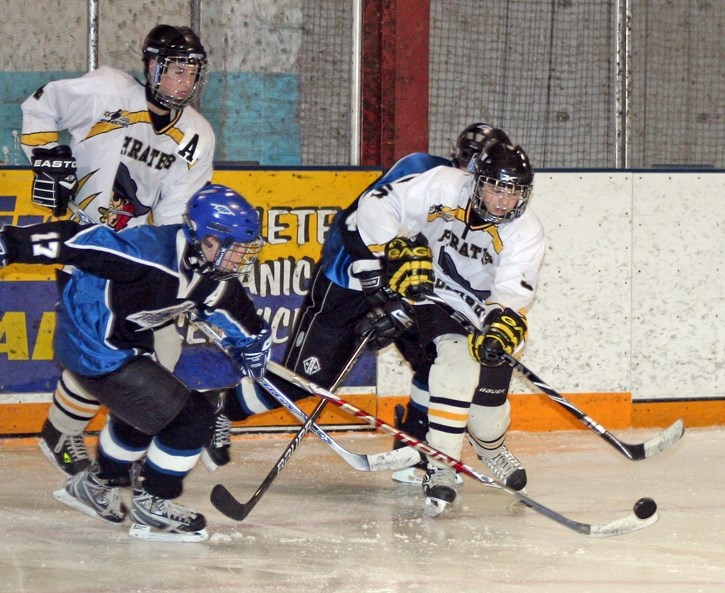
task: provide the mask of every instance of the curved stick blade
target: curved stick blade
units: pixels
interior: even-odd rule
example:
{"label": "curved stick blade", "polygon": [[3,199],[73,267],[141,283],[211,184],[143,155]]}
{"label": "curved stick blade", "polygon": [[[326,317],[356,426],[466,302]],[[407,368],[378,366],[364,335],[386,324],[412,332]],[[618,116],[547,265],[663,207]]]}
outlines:
{"label": "curved stick blade", "polygon": [[682,420],[678,419],[669,427],[651,439],[643,443],[645,458],[649,458],[665,450],[683,437],[685,428]]}
{"label": "curved stick blade", "polygon": [[656,511],[653,515],[646,519],[640,519],[633,513],[622,519],[616,520],[606,524],[592,525],[588,534],[592,537],[606,537],[622,535],[642,529],[654,523],[658,520],[658,515]]}
{"label": "curved stick blade", "polygon": [[210,501],[216,509],[226,516],[237,521],[241,521],[247,516],[253,505],[246,505],[239,502],[222,484],[218,484],[213,487],[210,496]]}

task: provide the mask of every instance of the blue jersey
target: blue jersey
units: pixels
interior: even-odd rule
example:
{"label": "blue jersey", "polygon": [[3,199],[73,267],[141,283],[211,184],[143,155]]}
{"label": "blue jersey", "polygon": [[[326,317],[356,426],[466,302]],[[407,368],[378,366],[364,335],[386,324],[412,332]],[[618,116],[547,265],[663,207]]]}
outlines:
{"label": "blue jersey", "polygon": [[[346,236],[347,220],[356,213],[359,197],[349,207],[337,214],[333,220],[322,249],[321,264],[323,273],[332,282],[347,289],[350,285],[350,267],[353,261],[360,259],[368,259],[372,257],[368,250],[360,243],[360,249],[354,246],[355,240]],[[419,174],[439,166],[453,166],[451,160],[425,153],[412,153],[397,161],[388,171],[369,186],[363,193],[376,189],[386,184]]]}
{"label": "blue jersey", "polygon": [[180,225],[155,226],[145,225],[116,232],[104,226],[81,226],[69,220],[24,227],[4,227],[4,237],[9,247],[10,261],[17,263],[63,264],[73,266],[70,274],[61,272],[59,282],[60,289],[54,346],[56,360],[69,370],[82,375],[95,376],[112,372],[134,357],[154,353],[153,329],[170,323],[180,314],[193,309],[225,333],[229,347],[238,348],[251,341],[249,336],[260,332],[263,323],[239,281],[218,282],[204,275],[194,273],[185,266],[183,256],[187,243]]}

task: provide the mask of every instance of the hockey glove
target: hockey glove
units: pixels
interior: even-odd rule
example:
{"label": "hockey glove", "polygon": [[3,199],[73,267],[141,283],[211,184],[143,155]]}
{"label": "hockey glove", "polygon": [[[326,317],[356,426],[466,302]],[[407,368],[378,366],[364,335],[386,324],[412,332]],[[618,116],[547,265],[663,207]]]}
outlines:
{"label": "hockey glove", "polygon": [[237,349],[234,353],[234,359],[249,378],[256,380],[261,378],[265,375],[266,366],[270,358],[272,337],[270,326],[265,323],[261,331],[257,334],[250,337],[250,341],[243,346]]}
{"label": "hockey glove", "polygon": [[509,308],[494,310],[486,317],[482,331],[469,334],[468,338],[469,352],[472,358],[483,365],[493,367],[501,365],[504,361],[502,357],[504,353],[512,355],[522,347],[527,335],[527,324],[525,318]]}
{"label": "hockey glove", "polygon": [[386,275],[389,288],[397,294],[415,301],[423,300],[427,294],[432,294],[434,285],[434,278],[432,260],[432,252],[422,237],[414,241],[403,237],[399,237],[390,241],[385,247]]}
{"label": "hockey glove", "polygon": [[65,215],[69,201],[74,198],[77,190],[76,159],[67,145],[59,145],[51,149],[35,148],[32,152],[32,168],[34,175],[32,190],[32,200],[36,205],[53,209],[53,215],[57,217]]}
{"label": "hockey glove", "polygon": [[373,308],[361,319],[357,322],[355,330],[358,335],[362,336],[372,331],[372,336],[368,343],[368,347],[373,350],[379,350],[394,342],[398,337],[414,325],[412,308],[406,302],[399,298],[395,298]]}

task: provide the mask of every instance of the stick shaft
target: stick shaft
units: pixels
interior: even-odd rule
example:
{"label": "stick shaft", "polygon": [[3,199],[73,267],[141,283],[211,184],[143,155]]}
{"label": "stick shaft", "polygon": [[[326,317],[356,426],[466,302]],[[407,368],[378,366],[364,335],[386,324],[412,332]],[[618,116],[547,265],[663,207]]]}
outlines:
{"label": "stick shaft", "polygon": [[[619,535],[640,529],[654,522],[656,517],[645,520],[639,520],[633,515],[602,525],[595,525],[574,521],[519,492],[509,488],[478,472],[469,466],[373,416],[336,395],[301,377],[275,363],[270,363],[270,367],[273,372],[291,383],[312,391],[353,416],[361,419],[429,457],[437,460],[487,486],[499,489],[515,497],[533,510],[570,529],[583,534],[598,537]],[[278,388],[264,377],[259,383],[274,396],[279,393]]]}
{"label": "stick shaft", "polygon": [[[237,520],[242,520],[249,514],[269,488],[300,444],[302,440],[310,430],[324,410],[328,400],[322,398],[301,428],[287,446],[264,480],[251,497],[244,503],[239,502],[227,490],[225,495],[218,487],[215,494],[211,498],[212,503],[220,512]],[[370,334],[365,334],[345,366],[337,376],[331,389],[332,392],[340,385],[364,350],[370,338]],[[277,400],[286,407],[292,402],[287,397],[286,401]],[[260,385],[265,386],[264,382],[260,380]]]}
{"label": "stick shaft", "polygon": [[[630,460],[641,460],[654,455],[670,446],[680,438],[684,432],[684,425],[678,420],[665,430],[645,443],[637,444],[629,444],[622,441],[612,434],[603,426],[574,405],[546,383],[532,371],[510,354],[504,353],[502,359],[551,399],[558,404],[601,438]],[[466,317],[436,295],[428,295],[427,299],[447,313],[469,334],[479,330]]]}

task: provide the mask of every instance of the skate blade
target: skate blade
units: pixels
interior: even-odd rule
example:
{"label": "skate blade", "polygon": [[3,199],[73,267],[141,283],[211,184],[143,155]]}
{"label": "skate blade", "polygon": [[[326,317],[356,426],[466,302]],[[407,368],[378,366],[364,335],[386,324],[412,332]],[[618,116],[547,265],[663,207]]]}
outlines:
{"label": "skate blade", "polygon": [[448,504],[447,502],[437,499],[433,499],[427,496],[423,508],[423,515],[431,518],[436,517],[443,513]]}
{"label": "skate blade", "polygon": [[91,507],[71,495],[63,488],[53,492],[52,495],[55,499],[65,504],[90,516],[98,519],[106,523],[117,524],[123,522],[124,517],[109,518],[99,514]]}
{"label": "skate blade", "polygon": [[174,542],[187,543],[191,543],[204,541],[208,539],[209,535],[206,529],[193,532],[184,533],[178,532],[167,532],[156,530],[150,526],[133,523],[129,531],[129,535],[133,538],[146,541]]}
{"label": "skate blade", "polygon": [[392,472],[392,479],[396,482],[403,484],[421,486],[423,480],[422,478],[423,474],[422,470],[418,470],[412,467]]}
{"label": "skate blade", "polygon": [[[424,470],[412,467],[393,472],[392,479],[398,483],[410,485],[421,486],[423,482]],[[456,486],[459,486],[463,484],[463,480],[461,474],[456,474]]]}

